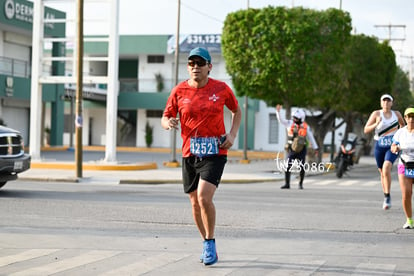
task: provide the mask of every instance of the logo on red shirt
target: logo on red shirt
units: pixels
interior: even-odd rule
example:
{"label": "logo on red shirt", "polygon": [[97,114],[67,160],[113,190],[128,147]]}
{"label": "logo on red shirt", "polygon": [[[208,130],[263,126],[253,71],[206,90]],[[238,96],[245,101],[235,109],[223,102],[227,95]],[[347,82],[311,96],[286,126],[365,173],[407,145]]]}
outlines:
{"label": "logo on red shirt", "polygon": [[210,99],[208,100],[215,102],[220,98],[214,94],[208,98]]}

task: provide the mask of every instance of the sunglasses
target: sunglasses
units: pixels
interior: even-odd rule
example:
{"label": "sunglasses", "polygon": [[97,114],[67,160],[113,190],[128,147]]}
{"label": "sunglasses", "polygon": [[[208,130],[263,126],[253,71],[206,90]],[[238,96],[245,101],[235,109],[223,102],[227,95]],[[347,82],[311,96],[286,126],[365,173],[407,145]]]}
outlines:
{"label": "sunglasses", "polygon": [[204,60],[196,60],[198,61],[193,60],[189,60],[188,62],[188,66],[193,67],[195,67],[196,64],[198,66],[201,67],[205,66],[208,62]]}

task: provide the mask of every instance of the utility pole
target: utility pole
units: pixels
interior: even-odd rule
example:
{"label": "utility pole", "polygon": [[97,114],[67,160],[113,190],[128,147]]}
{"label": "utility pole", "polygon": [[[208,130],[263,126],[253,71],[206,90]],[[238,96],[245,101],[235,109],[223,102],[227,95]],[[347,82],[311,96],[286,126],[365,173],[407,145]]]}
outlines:
{"label": "utility pole", "polygon": [[[335,134],[336,126],[336,112],[334,112],[332,125],[331,128],[332,128],[331,133],[331,138],[330,155],[330,162],[334,163],[334,156],[336,151],[335,142],[335,138],[336,132]],[[340,0],[339,5],[339,9],[342,10],[342,0]],[[322,156],[323,154],[323,148],[322,150]]]}
{"label": "utility pole", "polygon": [[[404,42],[405,40],[405,31],[406,25],[397,25],[393,24],[389,23],[391,24],[381,25],[374,25],[374,27],[379,28],[384,28],[388,29],[388,38],[378,38],[381,40],[387,40],[391,42],[393,41],[397,41]],[[398,34],[401,36],[398,37],[392,36],[392,30],[395,29],[400,30],[400,32]],[[411,79],[410,81],[410,85],[412,88]],[[401,31],[401,30],[403,31],[403,35],[401,35]],[[394,51],[396,51],[395,49]]]}
{"label": "utility pole", "polygon": [[[177,17],[176,30],[176,34],[175,55],[175,70],[174,85],[178,85],[179,67],[179,53],[180,49],[179,45],[180,27],[180,12],[181,2],[182,1],[178,0]],[[174,167],[178,167],[179,164],[176,158],[176,140],[177,130],[174,128],[172,128],[171,133],[171,161],[165,164],[168,166]]]}
{"label": "utility pole", "polygon": [[75,153],[76,173],[76,177],[82,178],[82,162],[83,164],[82,155],[82,133],[83,123],[82,106],[83,84],[83,0],[77,0],[77,14],[78,12],[77,21],[77,59],[77,76],[76,99],[76,112],[75,127],[76,125],[75,134],[76,138]]}
{"label": "utility pole", "polygon": [[[244,136],[243,155],[243,159],[239,162],[247,164],[251,162],[248,159],[247,153],[248,141],[248,99],[247,95],[245,95],[244,100]],[[247,0],[247,9],[249,9],[249,0]]]}
{"label": "utility pole", "polygon": [[[386,25],[374,25],[374,27],[379,28],[387,28],[388,30],[388,38],[378,38],[381,40],[398,41],[404,41],[405,39],[405,31],[406,25],[400,25],[388,24]],[[392,29],[403,29],[404,33],[404,37],[400,37],[394,38],[392,36]]]}
{"label": "utility pole", "polygon": [[399,57],[403,58],[408,59],[410,60],[409,71],[409,76],[410,90],[413,91],[414,91],[414,75],[413,77],[414,69],[414,56],[408,56],[402,55]]}

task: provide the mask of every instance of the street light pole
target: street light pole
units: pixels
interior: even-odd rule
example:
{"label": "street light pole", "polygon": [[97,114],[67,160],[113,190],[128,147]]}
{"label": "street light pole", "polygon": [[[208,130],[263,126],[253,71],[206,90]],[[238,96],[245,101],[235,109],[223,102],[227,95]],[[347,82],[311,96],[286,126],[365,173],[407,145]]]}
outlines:
{"label": "street light pole", "polygon": [[[174,85],[178,85],[179,61],[179,50],[180,52],[179,46],[180,26],[180,9],[181,3],[180,5],[181,0],[178,0],[177,19],[176,39],[175,50],[175,72]],[[176,164],[179,162],[176,159],[176,138],[177,132],[175,128],[173,128],[172,131],[172,152],[171,163]]]}
{"label": "street light pole", "polygon": [[82,130],[83,124],[82,105],[83,83],[83,0],[77,0],[77,38],[77,76],[76,99],[76,115],[75,124],[76,128],[75,130],[76,142],[75,151],[76,175],[78,178],[82,178]]}
{"label": "street light pole", "polygon": [[[248,143],[247,145],[248,133],[248,99],[247,95],[245,95],[244,100],[244,135],[243,156],[243,160],[240,161],[243,163],[249,163],[248,157],[247,155],[247,151]],[[249,9],[249,0],[247,0],[247,9]]]}

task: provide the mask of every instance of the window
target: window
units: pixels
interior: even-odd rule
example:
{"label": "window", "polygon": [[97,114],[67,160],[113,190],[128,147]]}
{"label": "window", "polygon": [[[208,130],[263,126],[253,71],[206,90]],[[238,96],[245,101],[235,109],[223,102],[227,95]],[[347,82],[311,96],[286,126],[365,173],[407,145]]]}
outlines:
{"label": "window", "polygon": [[272,144],[277,144],[279,141],[279,123],[276,117],[276,114],[269,114],[269,143]]}
{"label": "window", "polygon": [[74,119],[70,114],[65,114],[64,117],[64,132],[66,133],[75,132],[75,128]]}
{"label": "window", "polygon": [[163,112],[163,110],[146,110],[146,114],[147,118],[162,118]]}
{"label": "window", "polygon": [[148,55],[147,58],[147,63],[164,63],[164,56],[162,55]]}

